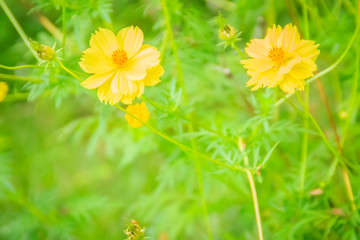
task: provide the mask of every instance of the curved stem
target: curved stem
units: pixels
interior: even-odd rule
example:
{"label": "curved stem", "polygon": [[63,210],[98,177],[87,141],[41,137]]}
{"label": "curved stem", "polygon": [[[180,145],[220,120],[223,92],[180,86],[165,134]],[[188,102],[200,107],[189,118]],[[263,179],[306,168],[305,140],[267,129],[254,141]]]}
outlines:
{"label": "curved stem", "polygon": [[[308,112],[308,116],[312,122],[318,132],[323,140],[325,144],[328,148],[340,162],[345,168],[345,163],[343,162],[343,158],[334,148],[330,143],[326,137],[324,133],[319,125],[309,110]],[[298,93],[296,91],[296,95],[300,103],[305,110],[305,106],[304,103]]]}
{"label": "curved stem", "polygon": [[8,7],[4,0],[0,0],[0,5],[3,9],[5,13],[8,17],[11,22],[22,39],[27,47],[28,47],[30,51],[39,62],[39,59],[35,52],[34,52],[30,46],[30,43],[27,36],[22,28],[14,16],[11,11]]}
{"label": "curved stem", "polygon": [[29,82],[37,83],[41,83],[44,82],[40,79],[33,78],[29,77],[19,76],[7,74],[4,74],[0,73],[0,79],[9,80],[13,80]]}
{"label": "curved stem", "polygon": [[9,66],[1,65],[0,63],[0,68],[1,68],[9,70],[14,70],[28,68],[45,68],[45,67],[38,65],[27,65],[13,66]]}
{"label": "curved stem", "polygon": [[259,207],[257,195],[256,189],[252,174],[247,168],[244,169],[247,175],[250,187],[253,200],[254,208],[256,219],[258,231],[259,236],[259,240],[263,240],[263,236],[261,220],[260,212]]}
{"label": "curved stem", "polygon": [[70,70],[61,63],[63,62],[59,61],[56,57],[55,60],[66,72],[67,72],[74,77],[80,82],[84,81],[83,80]]}
{"label": "curved stem", "polygon": [[237,51],[239,55],[242,59],[246,59],[246,55],[242,52],[236,44],[234,44],[233,47],[236,51],[237,49]]}
{"label": "curved stem", "polygon": [[[259,240],[263,240],[263,236],[262,227],[261,218],[258,201],[256,188],[255,185],[253,178],[252,173],[246,168],[244,168],[245,173],[246,172],[249,183],[252,196],[253,200],[255,214],[258,232],[259,238]],[[243,139],[241,138],[239,138],[238,147],[239,145],[240,152],[245,153],[245,149],[245,145],[243,143]],[[244,159],[245,166],[248,167],[249,163],[249,160],[247,155],[245,154]]]}

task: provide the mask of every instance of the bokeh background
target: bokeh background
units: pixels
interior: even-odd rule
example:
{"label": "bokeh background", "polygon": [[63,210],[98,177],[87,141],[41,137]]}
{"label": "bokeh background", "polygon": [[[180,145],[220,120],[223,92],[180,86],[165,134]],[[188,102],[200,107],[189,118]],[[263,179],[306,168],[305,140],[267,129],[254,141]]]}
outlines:
{"label": "bokeh background", "polygon": [[[229,1],[223,0],[166,1],[177,46],[189,102],[185,104],[178,85],[178,72],[171,41],[168,37],[161,2],[157,0],[5,0],[28,37],[43,44],[62,46],[63,18],[66,32],[64,64],[86,79],[78,64],[82,51],[86,49],[92,33],[100,27],[111,29],[115,32],[130,25],[139,26],[145,34],[145,42],[158,48],[162,53],[165,73],[160,84],[145,90],[145,96],[156,104],[147,103],[150,113],[149,123],[177,140],[190,146],[190,139],[196,139],[199,151],[231,165],[243,165],[244,154],[240,153],[236,141],[243,136],[252,169],[262,166],[258,174],[254,174],[258,195],[265,239],[360,239],[358,211],[351,211],[339,168],[332,172],[334,158],[311,123],[308,130],[303,127],[302,108],[294,95],[290,100],[300,111],[295,111],[287,101],[279,106],[274,103],[284,95],[277,89],[263,90],[252,92],[244,85],[249,78],[240,64],[241,57],[230,47],[221,47],[215,18],[219,12],[241,33],[240,50],[251,38],[263,38],[268,26],[292,23],[304,28],[304,8],[308,14],[310,38],[320,44],[320,55],[317,61],[319,72],[338,60],[346,48],[357,26],[356,19],[359,15],[358,1],[346,0]],[[115,108],[100,103],[71,76],[59,68],[50,66],[46,70],[42,67],[14,70],[0,69],[0,80],[8,83],[10,89],[7,97],[0,105],[0,239],[125,239],[126,220],[135,219],[143,226],[149,239],[209,239],[205,223],[195,162],[200,162],[205,196],[213,239],[257,239],[257,231],[252,199],[246,175],[219,167],[184,152],[175,145],[163,139],[147,128],[132,129],[124,119],[124,113]],[[359,102],[358,93],[360,45],[359,36],[341,63],[321,79],[337,129],[344,146],[344,156],[351,162],[350,177],[357,205],[360,197],[359,185],[360,127],[358,113]],[[0,13],[0,64],[10,66],[38,63],[1,8]],[[310,86],[310,110],[324,131],[331,144],[336,147],[335,137],[317,81]],[[306,130],[309,135],[308,153],[304,196],[299,196],[299,172],[302,136]],[[194,116],[194,130],[190,132],[184,118],[190,111]],[[24,76],[27,80],[10,79],[8,75]],[[27,82],[30,78],[41,79],[42,83]]]}

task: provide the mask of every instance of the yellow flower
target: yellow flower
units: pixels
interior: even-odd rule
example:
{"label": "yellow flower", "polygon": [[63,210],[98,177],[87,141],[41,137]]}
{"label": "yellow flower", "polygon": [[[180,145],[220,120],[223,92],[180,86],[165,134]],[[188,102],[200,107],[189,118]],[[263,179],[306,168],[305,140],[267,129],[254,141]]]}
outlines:
{"label": "yellow flower", "polygon": [[8,85],[6,85],[8,84],[4,82],[0,82],[0,102],[2,102],[5,98],[9,89]]}
{"label": "yellow flower", "polygon": [[[154,85],[154,82],[150,82],[147,78],[155,79],[159,82],[158,78],[162,75],[163,70],[159,63],[160,52],[155,48],[143,43],[144,36],[140,28],[131,26],[120,30],[116,35],[110,30],[101,28],[90,38],[90,48],[84,51],[80,64],[81,67],[85,72],[94,74],[80,84],[84,87],[90,89],[98,88],[97,93],[101,102],[109,103],[113,105],[121,101],[126,104],[131,104],[135,97],[140,97],[144,91],[144,87]],[[153,68],[157,69],[161,68],[161,74],[157,74],[154,78],[150,76]]]}
{"label": "yellow flower", "polygon": [[317,48],[320,46],[313,41],[301,39],[296,27],[288,23],[283,29],[279,26],[274,26],[268,29],[265,39],[252,39],[245,49],[246,53],[252,58],[240,61],[248,71],[246,72],[252,78],[247,82],[247,86],[255,86],[250,90],[256,90],[262,87],[272,88],[278,86],[285,92],[290,93],[294,93],[296,89],[303,90],[305,85],[305,79],[312,77],[317,69],[316,60],[320,52]]}
{"label": "yellow flower", "polygon": [[125,115],[125,118],[130,126],[134,128],[138,128],[142,126],[143,125],[142,121],[143,122],[145,123],[148,121],[149,117],[149,112],[146,107],[145,102],[140,103],[142,104],[129,105],[126,109],[126,111],[138,118],[141,122],[136,119],[130,115],[128,114]]}

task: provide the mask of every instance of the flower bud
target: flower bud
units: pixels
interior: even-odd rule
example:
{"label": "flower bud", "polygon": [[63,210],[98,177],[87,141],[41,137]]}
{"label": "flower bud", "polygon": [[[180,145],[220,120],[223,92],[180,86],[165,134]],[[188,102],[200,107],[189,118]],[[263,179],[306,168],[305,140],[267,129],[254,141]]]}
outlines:
{"label": "flower bud", "polygon": [[6,85],[8,84],[4,82],[0,82],[0,102],[2,102],[5,98],[9,89],[8,85]]}
{"label": "flower bud", "polygon": [[228,41],[235,38],[236,36],[236,31],[234,27],[230,25],[227,24],[224,28],[220,29],[219,28],[219,32],[218,34],[219,38],[225,41]]}
{"label": "flower bud", "polygon": [[125,240],[144,240],[145,238],[144,234],[145,230],[145,228],[141,227],[140,226],[138,222],[134,220],[131,220],[131,221],[127,223],[127,228],[124,232],[128,238]]}
{"label": "flower bud", "polygon": [[343,120],[348,118],[348,112],[345,110],[343,110],[338,113],[339,118]]}
{"label": "flower bud", "polygon": [[36,52],[39,58],[45,60],[50,61],[54,60],[56,55],[54,51],[51,47],[44,45],[40,44],[37,42],[30,39],[30,45],[32,49]]}

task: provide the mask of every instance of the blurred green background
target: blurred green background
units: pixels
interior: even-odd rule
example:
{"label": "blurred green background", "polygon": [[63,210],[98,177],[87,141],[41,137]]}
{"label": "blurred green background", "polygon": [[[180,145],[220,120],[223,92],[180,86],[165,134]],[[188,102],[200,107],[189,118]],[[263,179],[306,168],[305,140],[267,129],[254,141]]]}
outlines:
{"label": "blurred green background", "polygon": [[[303,129],[303,117],[286,102],[278,107],[274,103],[284,95],[277,89],[263,90],[252,92],[244,85],[249,78],[240,64],[241,58],[234,49],[219,47],[218,28],[215,18],[220,10],[229,23],[242,33],[238,45],[241,50],[250,39],[264,37],[267,27],[277,24],[295,23],[304,28],[304,7],[308,13],[310,38],[320,44],[320,55],[317,61],[319,72],[333,64],[345,50],[355,30],[359,10],[357,1],[343,0],[233,1],[219,0],[167,1],[189,101],[186,106],[177,85],[177,67],[170,41],[167,35],[161,2],[156,0],[5,0],[9,7],[28,36],[42,44],[62,46],[62,9],[66,9],[65,22],[66,38],[64,64],[77,71],[82,78],[87,78],[78,65],[82,50],[86,49],[92,33],[100,27],[109,28],[115,32],[130,25],[140,26],[145,35],[145,42],[158,48],[162,53],[165,73],[160,84],[144,91],[147,97],[163,107],[158,108],[147,103],[150,113],[150,124],[189,146],[191,138],[196,140],[200,151],[229,165],[243,165],[244,154],[240,153],[236,142],[239,136],[244,137],[251,166],[254,170],[261,165],[260,173],[254,175],[257,189],[265,239],[360,239],[358,211],[351,211],[339,168],[329,176],[334,158],[311,123],[309,130]],[[143,226],[149,239],[209,239],[203,212],[195,162],[201,163],[204,191],[213,239],[258,239],[252,199],[246,175],[222,168],[185,153],[175,145],[161,138],[145,127],[134,129],[128,126],[121,111],[101,103],[78,84],[77,80],[60,69],[47,68],[10,70],[0,69],[1,74],[24,76],[43,80],[42,84],[12,80],[2,76],[0,80],[8,83],[10,89],[7,97],[0,105],[0,239],[125,239],[126,220],[135,219]],[[351,162],[350,175],[356,203],[359,208],[360,127],[358,114],[359,103],[358,92],[360,43],[358,37],[349,52],[337,67],[321,78],[339,134],[344,143],[344,156]],[[38,63],[1,9],[0,14],[0,64],[8,66]],[[335,137],[318,86],[315,81],[310,88],[310,108],[332,145],[336,147]],[[299,172],[302,136],[306,130],[309,134],[309,141],[304,196],[299,196]],[[191,111],[195,117],[195,130],[189,133],[184,116]],[[303,111],[295,96],[289,100]],[[321,195],[312,194],[313,189],[321,189]]]}

